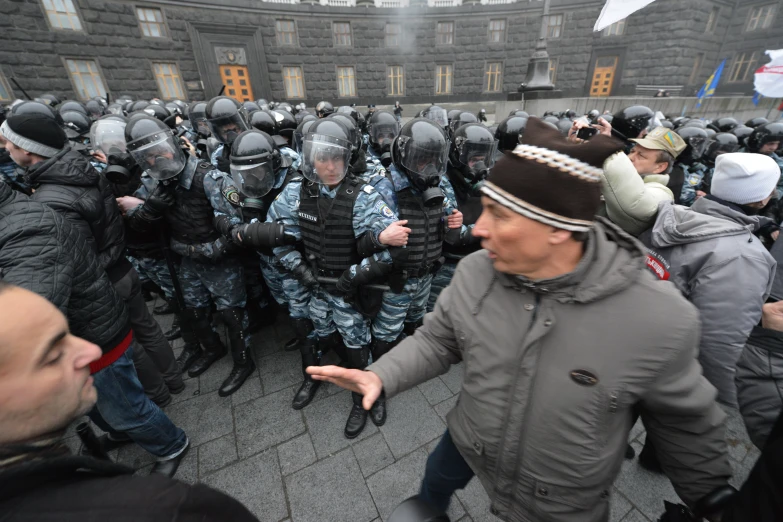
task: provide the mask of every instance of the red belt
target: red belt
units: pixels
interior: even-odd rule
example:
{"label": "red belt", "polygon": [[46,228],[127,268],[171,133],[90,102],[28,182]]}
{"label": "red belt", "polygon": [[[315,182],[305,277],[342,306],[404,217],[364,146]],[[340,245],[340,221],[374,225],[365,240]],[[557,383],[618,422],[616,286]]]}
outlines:
{"label": "red belt", "polygon": [[126,336],[116,347],[105,353],[97,360],[89,364],[90,373],[94,374],[116,362],[127,350],[133,339],[133,332],[131,329]]}

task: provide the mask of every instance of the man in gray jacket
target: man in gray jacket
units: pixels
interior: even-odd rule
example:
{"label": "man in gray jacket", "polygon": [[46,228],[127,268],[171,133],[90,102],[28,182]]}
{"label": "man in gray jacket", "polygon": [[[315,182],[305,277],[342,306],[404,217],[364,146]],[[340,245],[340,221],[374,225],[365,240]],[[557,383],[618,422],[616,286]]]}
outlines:
{"label": "man in gray jacket", "polygon": [[609,490],[621,467],[634,406],[638,405],[648,425],[648,437],[663,449],[661,461],[681,498],[693,506],[716,489],[725,487],[731,473],[724,436],[725,415],[715,402],[716,391],[702,376],[696,357],[699,335],[697,312],[672,285],[659,283],[645,268],[644,246],[605,219],[594,217],[601,195],[601,165],[623,145],[609,137],[597,136],[586,145],[568,144],[558,133],[531,117],[522,144],[497,162],[483,190],[484,209],[473,230],[486,250],[469,255],[459,264],[451,285],[444,290],[422,327],[364,372],[333,367],[308,368],[309,374],[363,394],[367,410],[383,389],[389,397],[447,371],[450,365],[464,362],[464,378],[459,400],[448,416],[448,430],[428,460],[420,496],[444,512],[454,491],[465,486],[475,474],[489,494],[492,514],[511,522],[604,522],[609,518]]}

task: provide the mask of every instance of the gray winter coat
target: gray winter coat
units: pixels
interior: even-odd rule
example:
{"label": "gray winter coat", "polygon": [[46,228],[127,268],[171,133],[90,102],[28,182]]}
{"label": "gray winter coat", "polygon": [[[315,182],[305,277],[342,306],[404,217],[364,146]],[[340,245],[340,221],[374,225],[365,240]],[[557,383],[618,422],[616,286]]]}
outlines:
{"label": "gray winter coat", "polygon": [[460,452],[480,480],[491,499],[491,510],[504,520],[515,522],[600,522],[608,520],[610,489],[620,470],[632,421],[631,408],[638,403],[663,465],[681,497],[691,503],[726,483],[731,473],[724,436],[725,415],[715,402],[715,389],[703,378],[695,356],[699,337],[698,314],[673,285],[658,282],[646,269],[643,245],[601,217],[588,240],[583,258],[574,272],[551,280],[533,282],[496,271],[485,250],[469,255],[460,262],[452,282],[440,295],[433,313],[426,315],[424,325],[368,369],[380,377],[389,396],[448,371],[449,365],[464,361],[464,378],[458,402],[447,418],[449,431]]}
{"label": "gray winter coat", "polygon": [[726,205],[707,198],[700,198],[690,208],[666,203],[661,204],[656,222],[652,229],[639,237],[649,249],[648,266],[661,278],[674,282],[686,298],[699,309],[702,331],[698,357],[706,378],[718,389],[720,401],[737,408],[736,387],[734,381],[735,367],[751,331],[761,318],[762,306],[770,292],[775,272],[776,262],[753,233],[768,222],[767,218],[747,215]]}
{"label": "gray winter coat", "polygon": [[736,385],[740,410],[747,430],[752,441],[759,449],[763,449],[769,435],[783,407],[783,332],[756,326],[752,332],[737,365]]}

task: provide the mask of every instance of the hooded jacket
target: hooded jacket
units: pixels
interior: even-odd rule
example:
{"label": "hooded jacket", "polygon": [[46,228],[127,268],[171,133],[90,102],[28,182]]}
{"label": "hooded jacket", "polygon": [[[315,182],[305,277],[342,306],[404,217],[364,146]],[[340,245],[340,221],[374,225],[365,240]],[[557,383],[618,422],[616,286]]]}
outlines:
{"label": "hooded jacket", "polygon": [[510,522],[607,522],[611,486],[620,471],[632,422],[632,407],[639,406],[662,463],[681,498],[691,503],[726,483],[731,474],[724,435],[724,413],[715,402],[715,390],[703,377],[695,356],[699,337],[697,312],[672,285],[659,283],[646,269],[643,245],[601,217],[588,237],[583,258],[573,272],[550,280],[534,281],[496,271],[485,250],[469,255],[458,264],[452,283],[441,293],[434,311],[426,316],[422,327],[367,369],[378,374],[389,397],[447,371],[451,364],[464,362],[464,376],[458,402],[447,418],[449,431],[458,449],[489,494],[492,514]]}
{"label": "hooded jacket", "polygon": [[6,184],[0,182],[0,276],[4,281],[27,289],[44,297],[55,305],[67,318],[72,333],[100,346],[105,354],[116,347],[130,332],[128,313],[122,298],[118,295],[87,242],[87,238],[56,211],[15,192]]}
{"label": "hooded jacket", "polygon": [[737,407],[736,388],[734,383],[735,367],[751,330],[760,321],[763,304],[770,293],[776,266],[775,260],[753,234],[770,221],[760,216],[745,215],[738,207],[732,208],[709,196],[698,200],[689,208],[662,202],[654,227],[639,238],[648,248],[648,267],[661,279],[672,281],[700,312],[702,331],[699,352],[699,360],[703,367],[705,377],[719,390],[719,400],[731,406]]}
{"label": "hooded jacket", "polygon": [[110,183],[95,170],[84,155],[74,149],[67,149],[50,159],[29,167],[25,175],[25,181],[35,188],[32,199],[47,205],[63,215],[67,219],[84,235],[88,243],[97,255],[100,265],[107,270],[112,281],[117,281],[131,269],[131,264],[124,258],[124,224]]}

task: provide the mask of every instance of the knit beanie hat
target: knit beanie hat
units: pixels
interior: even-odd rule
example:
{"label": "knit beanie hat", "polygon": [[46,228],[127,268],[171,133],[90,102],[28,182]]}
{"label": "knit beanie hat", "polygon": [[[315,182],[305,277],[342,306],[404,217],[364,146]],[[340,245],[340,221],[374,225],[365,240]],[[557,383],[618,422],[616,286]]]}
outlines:
{"label": "knit beanie hat", "polygon": [[18,147],[31,153],[47,158],[54,156],[60,152],[66,146],[67,137],[64,131],[55,120],[40,114],[24,114],[11,116],[0,126],[0,133],[4,138]]}
{"label": "knit beanie hat", "polygon": [[742,205],[759,202],[770,196],[781,178],[781,169],[770,156],[753,153],[725,153],[717,156],[712,180],[711,193],[716,197],[735,204]]}
{"label": "knit beanie hat", "polygon": [[588,231],[592,226],[595,215],[601,203],[602,166],[608,157],[623,149],[623,144],[616,139],[601,135],[595,136],[583,145],[568,142],[559,131],[536,118],[530,118],[520,145],[497,161],[491,170],[488,180],[481,186],[482,193],[500,204],[526,217],[557,228],[577,232]]}

